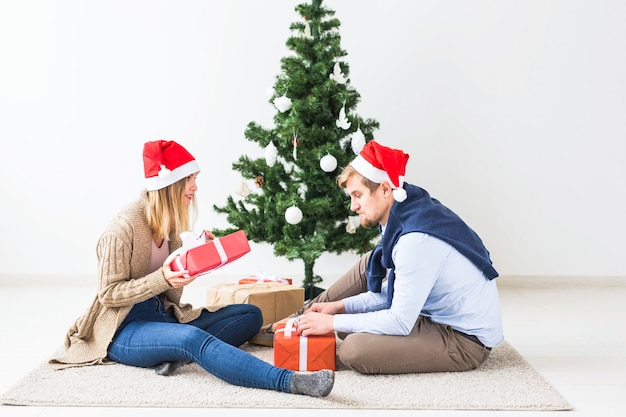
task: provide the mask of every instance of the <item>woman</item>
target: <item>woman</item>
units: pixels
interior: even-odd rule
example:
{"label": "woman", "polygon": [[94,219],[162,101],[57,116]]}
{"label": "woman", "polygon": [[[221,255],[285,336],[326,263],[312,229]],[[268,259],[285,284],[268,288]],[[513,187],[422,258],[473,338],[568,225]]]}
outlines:
{"label": "woman", "polygon": [[[208,372],[227,382],[237,385],[319,397],[328,396],[334,384],[334,373],[331,369],[314,372],[297,372],[273,366],[238,348],[260,330],[262,318],[260,308],[249,304],[234,304],[219,308],[197,308],[181,303],[182,289],[196,278],[186,277],[187,271],[174,271],[164,262],[169,254],[181,246],[180,233],[190,230],[190,210],[195,214],[196,178],[200,169],[195,159],[185,148],[173,141],[160,140],[145,143],[143,154],[146,188],[139,198],[116,216],[99,239],[97,246],[99,289],[89,309],[68,331],[65,342],[65,352],[49,361],[54,369],[116,362],[137,367],[156,367],[157,373],[165,376],[182,363],[195,362]],[[203,231],[208,240],[215,238],[210,231]]]}

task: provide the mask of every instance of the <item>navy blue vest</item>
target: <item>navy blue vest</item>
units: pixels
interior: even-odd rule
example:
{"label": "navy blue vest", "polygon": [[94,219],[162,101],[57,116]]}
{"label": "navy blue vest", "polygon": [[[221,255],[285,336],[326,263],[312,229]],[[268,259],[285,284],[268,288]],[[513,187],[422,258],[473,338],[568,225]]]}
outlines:
{"label": "navy blue vest", "polygon": [[404,188],[407,192],[407,199],[402,202],[395,202],[390,211],[389,217],[382,240],[373,250],[366,269],[369,291],[380,292],[383,279],[387,274],[387,269],[390,269],[388,277],[388,308],[393,296],[394,268],[392,257],[392,251],[400,236],[412,232],[421,232],[435,237],[444,241],[452,246],[469,260],[490,280],[498,277],[498,272],[493,268],[489,253],[479,236],[457,215],[438,201],[430,196],[426,190],[410,184],[405,184]]}

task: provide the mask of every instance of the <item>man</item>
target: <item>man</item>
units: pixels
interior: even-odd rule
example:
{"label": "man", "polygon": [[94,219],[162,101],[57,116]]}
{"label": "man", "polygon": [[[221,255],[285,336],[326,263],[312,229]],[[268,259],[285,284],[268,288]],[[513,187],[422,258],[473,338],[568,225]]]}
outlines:
{"label": "man", "polygon": [[338,185],[345,189],[351,200],[351,210],[359,214],[361,226],[367,227],[378,226],[382,236],[379,244],[327,290],[310,303],[297,322],[297,330],[301,335],[308,336],[335,331],[346,336],[338,347],[338,358],[347,367],[361,373],[376,374],[464,371],[476,368],[487,359],[492,348],[504,341],[497,288],[494,280],[498,275],[480,238],[464,221],[421,188],[404,182],[405,169],[409,156],[400,150],[389,148],[371,140],[337,178]]}

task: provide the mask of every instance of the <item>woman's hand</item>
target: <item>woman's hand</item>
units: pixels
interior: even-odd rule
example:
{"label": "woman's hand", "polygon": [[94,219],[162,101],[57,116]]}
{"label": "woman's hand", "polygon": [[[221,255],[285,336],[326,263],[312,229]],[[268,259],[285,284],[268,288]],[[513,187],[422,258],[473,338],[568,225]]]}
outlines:
{"label": "woman's hand", "polygon": [[169,264],[165,263],[162,267],[163,274],[165,278],[171,287],[176,288],[181,288],[189,284],[195,280],[196,276],[185,277],[184,275],[188,274],[189,271],[185,270],[179,271],[173,271]]}
{"label": "woman's hand", "polygon": [[200,235],[201,238],[204,234],[205,239],[205,243],[207,243],[212,241],[215,239],[215,235],[209,230],[203,230],[203,231]]}

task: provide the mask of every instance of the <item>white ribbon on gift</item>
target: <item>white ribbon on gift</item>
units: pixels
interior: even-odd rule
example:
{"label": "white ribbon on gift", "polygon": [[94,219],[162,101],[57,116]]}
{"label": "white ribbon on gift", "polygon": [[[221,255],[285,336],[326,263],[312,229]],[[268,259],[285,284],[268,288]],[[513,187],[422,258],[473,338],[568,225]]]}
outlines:
{"label": "white ribbon on gift", "polygon": [[[170,254],[164,263],[169,265],[174,261],[179,270],[185,270],[185,268],[182,264],[180,257],[190,250],[207,243],[204,231],[198,238],[193,232],[187,231],[180,234],[180,237],[182,241],[182,246]],[[220,238],[215,238],[210,242],[214,243],[216,249],[220,257],[221,263],[213,269],[197,275],[199,276],[208,274],[221,267],[227,263],[228,259],[227,255],[220,241]],[[184,277],[189,278],[189,274],[184,274]]]}
{"label": "white ribbon on gift", "polygon": [[213,242],[217,251],[221,261],[220,265],[219,265],[212,270],[219,268],[228,262],[228,257],[224,249],[220,240],[220,238],[216,238],[211,242]]}
{"label": "white ribbon on gift", "polygon": [[284,284],[288,284],[289,282],[287,279],[283,278],[279,278],[275,275],[267,275],[262,271],[251,276],[252,278],[256,277],[257,279],[256,283],[263,283],[268,281],[284,283]]}
{"label": "white ribbon on gift", "polygon": [[[300,335],[299,344],[299,371],[307,371],[308,365],[308,339],[306,336]],[[298,319],[298,317],[288,319],[284,329],[284,333],[285,337],[291,337],[293,332],[295,332]]]}

